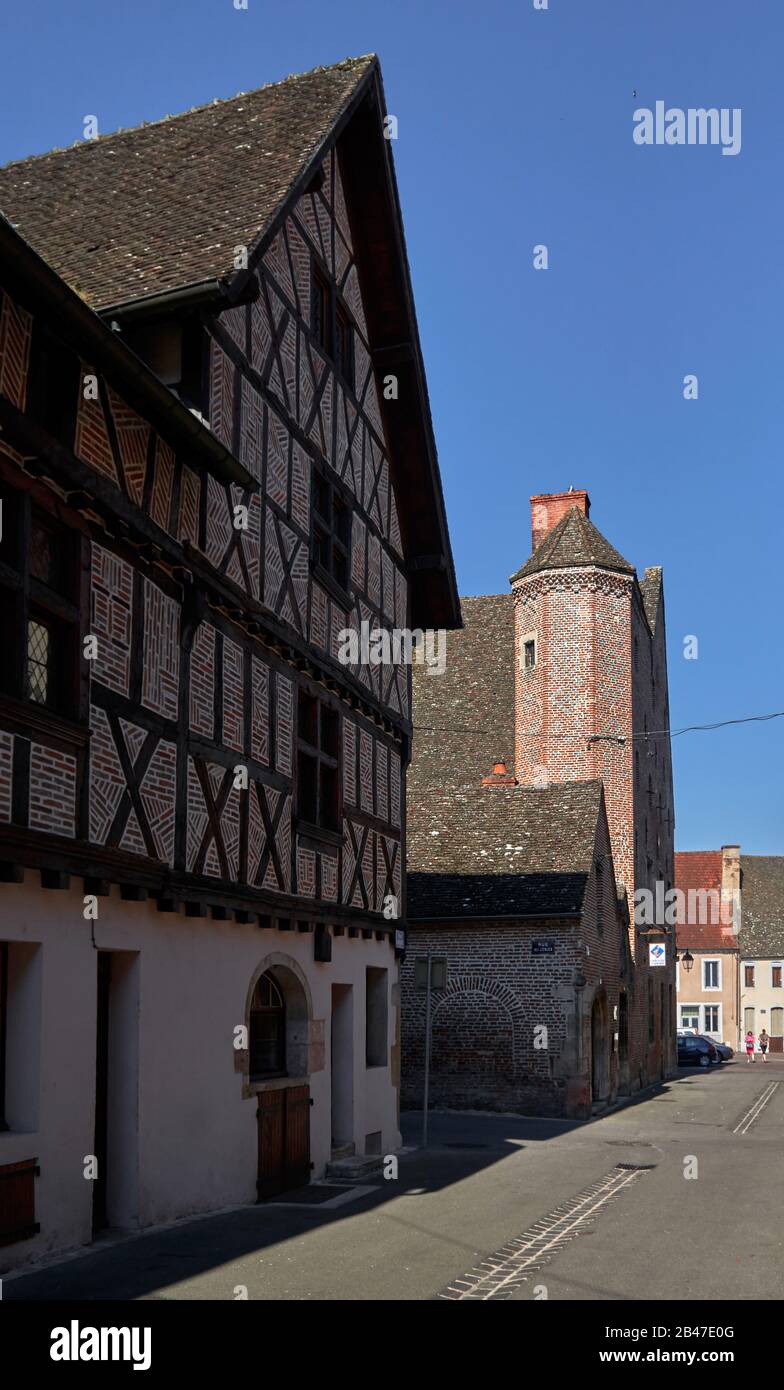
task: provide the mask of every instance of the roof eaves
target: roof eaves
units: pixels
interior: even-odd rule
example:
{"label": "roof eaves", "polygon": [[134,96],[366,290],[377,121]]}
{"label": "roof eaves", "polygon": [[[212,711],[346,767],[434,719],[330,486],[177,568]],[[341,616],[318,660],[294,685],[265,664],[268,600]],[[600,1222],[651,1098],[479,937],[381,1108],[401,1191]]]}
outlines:
{"label": "roof eaves", "polygon": [[217,476],[256,491],[257,481],[211,432],[155,375],[151,370],[103,320],[38,254],[0,212],[0,262],[24,284],[33,302],[49,307],[57,306],[64,335],[79,353],[89,353],[91,365],[98,366],[127,402],[143,411],[165,436],[174,437],[184,446],[201,454],[204,465]]}

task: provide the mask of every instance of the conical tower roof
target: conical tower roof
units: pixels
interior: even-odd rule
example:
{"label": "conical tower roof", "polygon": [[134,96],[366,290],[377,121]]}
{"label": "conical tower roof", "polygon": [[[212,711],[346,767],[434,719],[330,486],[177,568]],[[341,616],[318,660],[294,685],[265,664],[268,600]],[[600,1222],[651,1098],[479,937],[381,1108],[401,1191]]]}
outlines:
{"label": "conical tower roof", "polygon": [[510,584],[540,571],[581,567],[595,567],[635,575],[636,571],[597,529],[576,505],[570,508],[551,530],[531,556],[516,573],[511,576]]}

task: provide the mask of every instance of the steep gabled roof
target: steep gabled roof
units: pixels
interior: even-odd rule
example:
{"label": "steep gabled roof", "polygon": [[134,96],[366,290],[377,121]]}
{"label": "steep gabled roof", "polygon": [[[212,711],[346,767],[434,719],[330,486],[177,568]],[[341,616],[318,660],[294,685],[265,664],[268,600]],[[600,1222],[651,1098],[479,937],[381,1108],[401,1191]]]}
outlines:
{"label": "steep gabled roof", "polygon": [[514,723],[514,602],[511,594],[461,598],[464,629],[447,634],[445,667],[441,675],[429,674],[426,667],[415,664],[412,668],[415,754],[407,778],[410,803],[418,808],[445,787],[475,787],[497,759],[505,759],[509,770],[513,770],[515,746]]}
{"label": "steep gabled roof", "polygon": [[40,255],[96,309],[230,276],[237,244],[251,248],[290,194],[292,188],[377,62],[372,55],[324,67],[174,116],[7,165],[0,170],[0,208]]}
{"label": "steep gabled roof", "polygon": [[[355,248],[374,369],[398,376],[398,401],[385,415],[393,483],[401,501],[400,520],[414,626],[459,628],[461,617],[390,141],[384,137],[385,102],[378,59],[371,55],[323,68],[171,118],[0,168],[0,208],[29,244],[95,311],[150,312],[162,296],[189,293],[214,297],[216,309],[236,300],[287,212],[317,172],[330,144],[340,141],[347,204],[357,232]],[[234,270],[235,248],[241,244],[249,249],[248,267]]]}
{"label": "steep gabled roof", "polygon": [[784,959],[784,856],[769,856],[741,855],[741,928],[738,940],[742,956],[752,958],[769,958]]}
{"label": "steep gabled roof", "polygon": [[540,571],[589,566],[618,571],[632,575],[637,572],[605,538],[583,513],[575,506],[570,508],[547,535],[531,556],[516,573],[511,576],[511,583]]}
{"label": "steep gabled roof", "polygon": [[699,901],[695,900],[696,912],[691,914],[706,917],[705,921],[685,921],[683,911],[679,910],[676,931],[677,949],[696,951],[737,950],[738,937],[732,932],[732,921],[722,922],[718,916],[721,909],[714,906],[719,902],[722,884],[722,850],[703,851],[675,852],[675,885],[686,897],[686,907],[688,916],[688,893],[708,892],[713,896],[709,899],[704,899],[705,909],[700,908]]}
{"label": "steep gabled roof", "polygon": [[440,795],[432,791],[424,804],[408,797],[408,914],[410,918],[579,913],[593,861],[597,827],[604,800],[600,781],[567,783],[543,788],[493,786],[447,789]]}

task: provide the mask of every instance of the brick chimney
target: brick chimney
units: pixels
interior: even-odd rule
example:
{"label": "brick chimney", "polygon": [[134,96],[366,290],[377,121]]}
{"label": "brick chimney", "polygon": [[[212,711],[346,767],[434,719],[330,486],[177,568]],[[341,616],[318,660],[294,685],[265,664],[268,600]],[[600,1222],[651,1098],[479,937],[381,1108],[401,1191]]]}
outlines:
{"label": "brick chimney", "polygon": [[492,773],[483,777],[482,782],[482,786],[517,786],[517,780],[513,775],[508,772],[506,764],[503,760],[497,760],[494,764]]}
{"label": "brick chimney", "polygon": [[550,531],[572,506],[577,507],[588,519],[590,508],[590,499],[586,491],[570,489],[568,492],[536,495],[530,498],[532,522],[532,549],[535,551]]}
{"label": "brick chimney", "polygon": [[721,920],[724,925],[732,925],[735,934],[740,930],[741,877],[740,864],[740,845],[726,845],[721,847],[722,865],[721,896],[722,903]]}

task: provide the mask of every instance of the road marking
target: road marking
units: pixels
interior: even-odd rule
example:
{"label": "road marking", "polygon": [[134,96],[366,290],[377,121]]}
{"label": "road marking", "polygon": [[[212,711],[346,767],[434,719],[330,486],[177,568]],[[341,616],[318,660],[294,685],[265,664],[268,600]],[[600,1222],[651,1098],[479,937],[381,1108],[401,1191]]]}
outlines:
{"label": "road marking", "polygon": [[437,1297],[449,1300],[487,1300],[505,1298],[532,1270],[548,1260],[564,1245],[577,1236],[616,1195],[636,1181],[647,1169],[634,1165],[619,1164],[610,1173],[544,1218],[534,1223],[521,1237],[511,1240],[461,1277],[454,1280]]}
{"label": "road marking", "polygon": [[776,1081],[770,1083],[757,1098],[733,1130],[733,1134],[746,1134],[758,1118],[762,1111],[768,1103],[781,1083]]}

